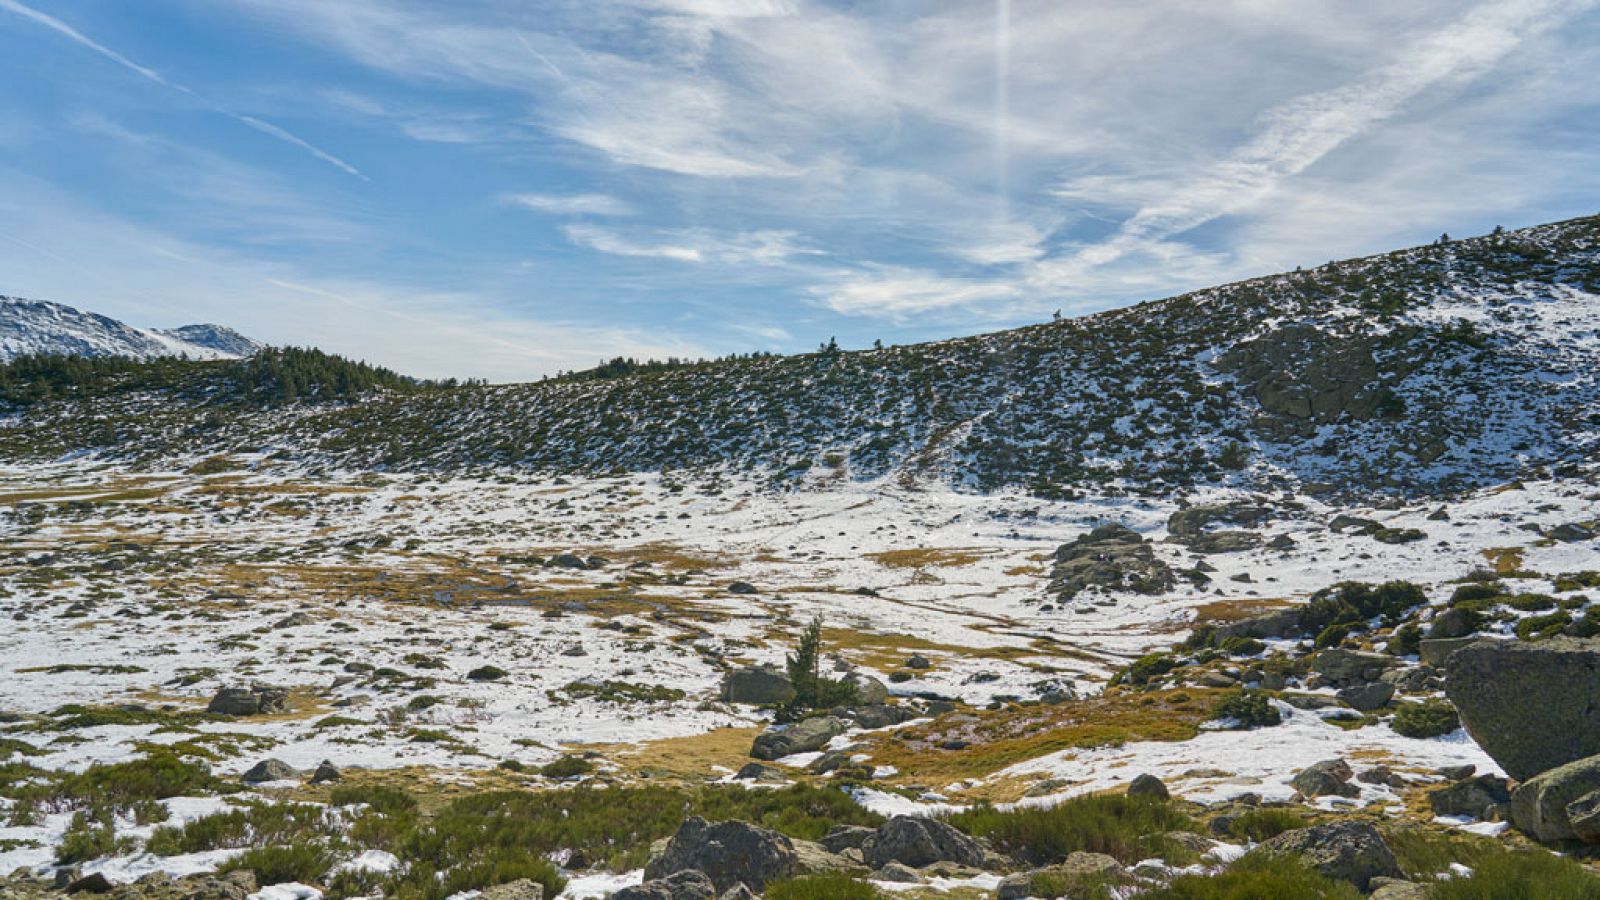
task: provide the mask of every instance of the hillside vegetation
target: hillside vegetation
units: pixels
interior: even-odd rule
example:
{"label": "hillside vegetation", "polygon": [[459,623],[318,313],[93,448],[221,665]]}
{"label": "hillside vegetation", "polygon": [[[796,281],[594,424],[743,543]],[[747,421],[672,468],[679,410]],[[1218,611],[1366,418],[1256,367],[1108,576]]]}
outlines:
{"label": "hillside vegetation", "polygon": [[[1094,492],[1160,492],[1205,482],[1419,493],[1470,487],[1586,456],[1600,443],[1600,397],[1591,362],[1600,346],[1600,218],[1591,218],[1433,245],[1200,291],[1115,311],[971,338],[903,347],[620,369],[617,377],[573,377],[509,386],[459,385],[424,390],[377,369],[349,383],[318,377],[311,388],[264,371],[265,388],[251,381],[260,364],[153,363],[94,378],[95,419],[82,415],[83,390],[38,390],[24,373],[8,372],[4,396],[29,403],[0,430],[0,451],[26,458],[89,448],[146,463],[271,445],[306,463],[408,470],[513,467],[580,473],[660,470],[755,471],[783,484],[831,476],[934,478],[972,489],[1024,488],[1049,497]],[[273,404],[231,402],[241,396],[271,396]],[[191,427],[202,408],[210,428]]]}

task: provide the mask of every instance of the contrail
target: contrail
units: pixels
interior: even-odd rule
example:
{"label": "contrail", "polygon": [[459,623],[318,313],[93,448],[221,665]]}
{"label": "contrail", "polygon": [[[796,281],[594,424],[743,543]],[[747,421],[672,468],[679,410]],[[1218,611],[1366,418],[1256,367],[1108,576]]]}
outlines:
{"label": "contrail", "polygon": [[[198,96],[195,91],[182,84],[172,81],[151,68],[142,65],[91,38],[59,19],[14,0],[0,0],[0,10],[7,11],[41,25],[102,56],[152,82],[190,96]],[[214,110],[271,137],[299,148],[351,175],[370,181],[363,173],[348,163],[280,127],[253,117],[234,113],[213,103]]]}

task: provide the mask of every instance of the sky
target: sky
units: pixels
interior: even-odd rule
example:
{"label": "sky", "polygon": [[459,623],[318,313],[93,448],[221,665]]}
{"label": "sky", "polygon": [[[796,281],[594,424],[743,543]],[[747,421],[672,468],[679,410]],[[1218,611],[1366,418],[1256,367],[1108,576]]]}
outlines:
{"label": "sky", "polygon": [[833,337],[846,349],[940,339],[1106,309],[1207,286],[1428,241],[1600,213],[1600,0],[1411,0],[1395,4],[1338,0],[861,0],[0,0],[0,294],[67,303],[151,328],[216,321],[273,344],[313,345],[422,376],[516,381],[593,365],[604,358],[807,352]]}

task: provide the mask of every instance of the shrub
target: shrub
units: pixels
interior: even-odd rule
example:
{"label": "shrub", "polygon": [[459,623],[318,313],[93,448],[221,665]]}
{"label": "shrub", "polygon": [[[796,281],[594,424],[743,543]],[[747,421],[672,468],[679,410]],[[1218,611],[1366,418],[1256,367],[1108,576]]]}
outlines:
{"label": "shrub", "polygon": [[1539,641],[1560,634],[1568,626],[1572,624],[1572,617],[1565,610],[1552,613],[1525,617],[1517,623],[1515,631],[1519,639],[1526,641]]}
{"label": "shrub", "polygon": [[1539,593],[1523,593],[1505,598],[1502,602],[1514,609],[1526,612],[1544,611],[1556,608],[1558,603],[1555,597]]}
{"label": "shrub", "polygon": [[1224,653],[1234,656],[1254,656],[1263,652],[1266,648],[1265,642],[1251,637],[1235,636],[1226,638],[1220,643],[1219,647]]}
{"label": "shrub", "polygon": [[1249,810],[1228,822],[1228,834],[1234,838],[1256,842],[1262,842],[1285,832],[1305,827],[1309,824],[1304,815],[1292,809],[1280,807],[1263,807]]}
{"label": "shrub", "polygon": [[1281,715],[1278,709],[1271,704],[1266,694],[1256,690],[1247,690],[1232,691],[1213,708],[1211,718],[1215,720],[1234,719],[1237,729],[1248,729],[1281,725]]}
{"label": "shrub", "polygon": [[472,669],[465,678],[472,681],[495,681],[503,679],[510,674],[505,670],[492,665],[485,665]]}
{"label": "shrub", "polygon": [[1453,606],[1480,601],[1496,601],[1505,594],[1504,586],[1498,581],[1493,582],[1473,583],[1461,585],[1452,594],[1449,604]]}
{"label": "shrub", "polygon": [[1396,580],[1375,586],[1361,582],[1343,582],[1316,592],[1299,613],[1299,624],[1302,633],[1321,635],[1336,627],[1351,629],[1364,627],[1367,621],[1380,616],[1389,624],[1397,624],[1408,611],[1426,602],[1426,595],[1416,584]]}
{"label": "shrub", "polygon": [[1350,883],[1331,881],[1295,859],[1264,854],[1248,854],[1221,872],[1213,875],[1181,875],[1167,886],[1141,895],[1141,900],[1266,900],[1270,898],[1293,898],[1297,900],[1359,900],[1362,895]]}
{"label": "shrub", "polygon": [[1491,853],[1480,860],[1471,875],[1447,880],[1434,885],[1430,896],[1436,900],[1519,900],[1536,897],[1542,900],[1600,900],[1600,878],[1579,863],[1539,850]]}
{"label": "shrub", "polygon": [[847,681],[831,679],[821,674],[822,638],[823,620],[819,616],[811,622],[803,633],[794,653],[787,657],[786,668],[791,683],[795,689],[795,696],[780,712],[780,720],[792,720],[803,718],[806,711],[851,704],[856,701],[857,692],[855,686]]}
{"label": "shrub", "polygon": [[1069,799],[1050,808],[1021,808],[1002,812],[991,807],[979,807],[950,816],[949,823],[973,836],[990,840],[998,850],[1025,860],[1029,865],[1042,866],[1059,863],[1074,851],[1103,852],[1129,864],[1154,855],[1181,865],[1193,858],[1193,852],[1164,836],[1169,832],[1195,830],[1197,823],[1165,801],[1121,795],[1091,795]]}
{"label": "shrub", "polygon": [[540,775],[550,778],[571,778],[588,774],[594,770],[594,765],[583,757],[567,755],[547,764],[539,770]]}
{"label": "shrub", "polygon": [[553,863],[533,852],[512,848],[496,848],[451,870],[436,891],[441,898],[527,878],[542,886],[545,897],[556,897],[565,889],[566,880]]}
{"label": "shrub", "polygon": [[1178,659],[1168,653],[1156,652],[1142,656],[1116,675],[1112,684],[1125,683],[1135,685],[1146,685],[1172,671],[1178,664]]}
{"label": "shrub", "polygon": [[1415,623],[1408,623],[1394,631],[1388,643],[1388,648],[1391,653],[1398,656],[1407,656],[1414,655],[1419,652],[1422,633],[1420,626]]}
{"label": "shrub", "polygon": [[1433,738],[1451,733],[1459,727],[1459,717],[1454,707],[1445,699],[1430,699],[1424,701],[1401,704],[1392,718],[1391,727],[1396,733],[1413,738]]}
{"label": "shrub", "polygon": [[312,883],[320,881],[337,861],[334,853],[329,847],[314,843],[298,843],[290,845],[255,847],[227,861],[218,871],[222,874],[238,870],[249,870],[255,873],[258,883],[264,886],[283,883]]}
{"label": "shrub", "polygon": [[764,895],[767,900],[880,900],[884,895],[869,883],[856,880],[847,874],[838,872],[798,878],[769,885]]}

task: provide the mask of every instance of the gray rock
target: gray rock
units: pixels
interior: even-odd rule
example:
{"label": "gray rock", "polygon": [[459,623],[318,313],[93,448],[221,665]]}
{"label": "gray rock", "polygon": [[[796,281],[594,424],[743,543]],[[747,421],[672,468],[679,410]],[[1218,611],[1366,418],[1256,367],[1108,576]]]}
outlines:
{"label": "gray rock", "polygon": [[1136,777],[1130,784],[1126,792],[1128,797],[1142,797],[1163,800],[1170,799],[1170,794],[1167,788],[1158,777],[1145,773]]}
{"label": "gray rock", "polygon": [[299,775],[297,770],[280,760],[274,759],[267,759],[258,763],[241,776],[245,784],[255,784],[293,779]]}
{"label": "gray rock", "polygon": [[1383,878],[1375,878],[1372,882],[1376,889],[1369,896],[1368,900],[1427,900],[1431,895],[1427,886],[1407,881]]}
{"label": "gray rock", "polygon": [[845,715],[861,728],[872,729],[881,728],[905,722],[918,717],[916,712],[908,707],[883,705],[856,706],[845,711]]}
{"label": "gray rock", "polygon": [[737,581],[728,585],[727,589],[729,593],[740,595],[752,595],[758,593],[758,589],[753,584],[743,581]]}
{"label": "gray rock", "polygon": [[861,849],[867,840],[875,833],[875,829],[858,826],[836,825],[820,841],[823,847],[830,852],[837,854],[842,853],[848,849]]}
{"label": "gray rock", "polygon": [[812,752],[822,749],[829,741],[845,732],[847,723],[837,718],[828,716],[810,718],[790,725],[772,727],[757,736],[752,747],[751,756],[757,759],[771,761],[796,753]]}
{"label": "gray rock", "polygon": [[906,660],[905,665],[908,668],[918,670],[925,670],[931,668],[931,661],[925,656],[921,654],[914,654]]}
{"label": "gray rock", "polygon": [[851,684],[856,690],[856,704],[864,706],[882,706],[890,695],[886,684],[878,678],[862,672],[853,672],[844,679],[846,683]]}
{"label": "gray rock", "polygon": [[[647,881],[662,879],[685,870],[694,870],[708,877],[717,891],[725,891],[741,883],[757,892],[764,891],[767,884],[790,877],[796,870],[798,855],[790,839],[781,834],[743,822],[733,821],[710,823],[700,817],[692,817],[685,821],[660,854],[649,860],[644,874]],[[705,897],[715,896],[715,892],[707,892]]]}
{"label": "gray rock", "polygon": [[1272,511],[1270,507],[1248,501],[1234,501],[1226,503],[1196,504],[1174,512],[1168,517],[1167,528],[1170,535],[1177,539],[1187,539],[1205,533],[1211,525],[1218,524],[1253,527],[1261,524],[1270,518]]}
{"label": "gray rock", "polygon": [[1370,712],[1386,707],[1395,694],[1395,685],[1379,681],[1346,688],[1337,691],[1337,698],[1354,709],[1364,712]]}
{"label": "gray rock", "polygon": [[1378,681],[1385,671],[1400,664],[1399,660],[1385,654],[1348,650],[1339,647],[1320,651],[1312,660],[1312,670],[1321,675],[1326,683],[1337,686],[1352,686]]}
{"label": "gray rock", "polygon": [[1457,782],[1430,793],[1428,797],[1430,808],[1437,816],[1465,816],[1486,820],[1494,818],[1496,814],[1511,799],[1506,779],[1486,774]]}
{"label": "gray rock", "polygon": [[1084,879],[1098,885],[1108,878],[1116,878],[1124,874],[1124,870],[1114,857],[1104,854],[1078,851],[1072,853],[1059,865],[1009,876],[1001,881],[997,891],[997,900],[1024,900],[1035,896],[1032,886],[1035,879],[1044,876],[1070,881]]}
{"label": "gray rock", "polygon": [[222,688],[208,704],[207,712],[235,716],[249,716],[286,711],[289,692],[285,689],[257,685],[247,688]]}
{"label": "gray rock", "polygon": [[784,772],[776,768],[755,762],[751,762],[742,767],[736,774],[735,778],[739,780],[747,780],[768,783],[777,783],[789,780]]}
{"label": "gray rock", "polygon": [[750,666],[728,672],[724,677],[721,689],[722,699],[727,702],[763,705],[773,705],[787,703],[795,697],[796,692],[787,674],[773,666]]}
{"label": "gray rock", "polygon": [[1419,642],[1419,655],[1423,663],[1433,667],[1445,667],[1453,655],[1459,650],[1476,642],[1477,638],[1468,636],[1455,638],[1432,638],[1424,639]]}
{"label": "gray rock", "polygon": [[1348,763],[1341,759],[1332,759],[1319,762],[1304,769],[1295,775],[1291,783],[1303,798],[1312,799],[1323,796],[1359,797],[1359,788],[1349,782],[1355,775]]}
{"label": "gray rock", "polygon": [[[1540,841],[1548,842],[1577,839],[1578,833],[1571,820],[1568,807],[1600,789],[1600,755],[1571,762],[1543,772],[1518,785],[1511,795],[1511,821],[1517,828]],[[1587,817],[1587,807],[1580,804],[1579,815]]]}
{"label": "gray rock", "polygon": [[1600,789],[1583,795],[1567,805],[1566,810],[1569,823],[1578,839],[1588,843],[1600,843]]}
{"label": "gray rock", "polygon": [[329,761],[324,760],[319,765],[308,782],[313,785],[328,783],[342,781],[342,772]]}
{"label": "gray rock", "polygon": [[1434,616],[1427,637],[1434,639],[1452,639],[1470,636],[1474,631],[1472,617],[1467,610],[1456,608],[1449,608]]}
{"label": "gray rock", "polygon": [[988,856],[982,847],[970,837],[939,820],[908,816],[897,816],[878,828],[861,846],[866,861],[874,870],[895,861],[918,869],[941,861],[982,868]]}
{"label": "gray rock", "polygon": [[1209,555],[1242,552],[1260,547],[1263,542],[1262,536],[1254,532],[1241,530],[1226,530],[1204,533],[1187,539],[1185,543],[1188,549],[1196,553]]}
{"label": "gray rock", "polygon": [[515,881],[483,888],[480,894],[480,900],[544,900],[544,891],[542,885],[529,879],[519,879]]}
{"label": "gray rock", "polygon": [[1330,879],[1347,881],[1365,892],[1376,877],[1400,879],[1404,876],[1392,852],[1375,828],[1369,823],[1350,820],[1337,822],[1288,831],[1264,842],[1251,852],[1297,856],[1307,865]]}
{"label": "gray rock", "polygon": [[98,894],[110,893],[115,887],[104,874],[99,871],[75,880],[65,888],[65,893],[70,895],[83,893]]}
{"label": "gray rock", "polygon": [[718,895],[715,884],[703,873],[692,870],[684,870],[612,893],[609,900],[716,900]]}
{"label": "gray rock", "polygon": [[917,884],[922,882],[923,878],[916,870],[897,862],[892,861],[873,873],[874,880],[892,883],[909,884]]}
{"label": "gray rock", "polygon": [[1525,781],[1550,769],[1600,754],[1600,702],[1600,641],[1559,637],[1536,642],[1483,640],[1457,650],[1447,664],[1446,691],[1468,733],[1514,780]]}
{"label": "gray rock", "polygon": [[1064,603],[1090,587],[1108,591],[1124,591],[1150,595],[1163,593],[1172,589],[1177,581],[1174,571],[1156,556],[1150,543],[1137,533],[1121,525],[1110,524],[1100,526],[1060,547],[1055,551],[1051,579],[1046,591]]}
{"label": "gray rock", "polygon": [[1223,625],[1218,626],[1216,634],[1219,640],[1231,637],[1250,637],[1259,639],[1272,638],[1290,638],[1303,636],[1304,632],[1300,625],[1301,609],[1291,606]]}
{"label": "gray rock", "polygon": [[743,885],[741,884],[731,888],[719,896],[718,900],[760,900],[759,896]]}

